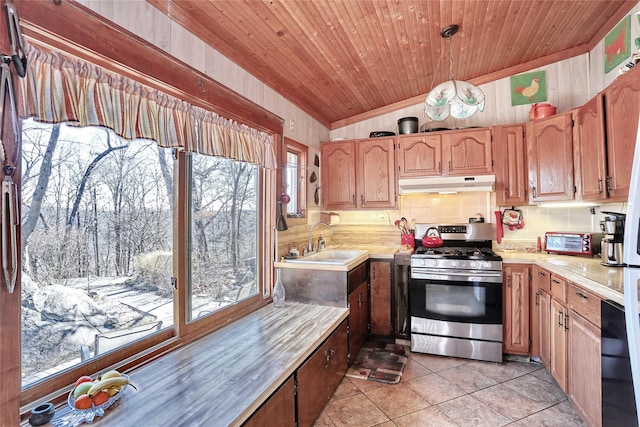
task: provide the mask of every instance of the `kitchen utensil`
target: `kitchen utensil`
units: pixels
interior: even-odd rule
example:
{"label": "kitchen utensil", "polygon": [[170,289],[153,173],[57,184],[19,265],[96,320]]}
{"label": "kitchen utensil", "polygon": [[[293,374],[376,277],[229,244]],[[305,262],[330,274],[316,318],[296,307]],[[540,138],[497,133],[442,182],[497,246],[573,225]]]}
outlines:
{"label": "kitchen utensil", "polygon": [[310,177],[310,183],[313,183],[317,181],[317,176],[315,171],[313,171]]}
{"label": "kitchen utensil", "polygon": [[418,117],[405,117],[398,120],[398,134],[409,134],[418,132]]}
{"label": "kitchen utensil", "polygon": [[320,187],[316,185],[316,188],[314,194],[314,200],[316,205],[319,205],[320,198],[319,195],[319,191]]}
{"label": "kitchen utensil", "polygon": [[426,230],[425,234],[422,239],[422,246],[429,248],[435,248],[443,246],[444,243],[437,228],[435,227],[431,227]]}
{"label": "kitchen utensil", "polygon": [[395,136],[395,132],[385,131],[374,131],[369,134],[369,138],[387,137],[391,136]]}
{"label": "kitchen utensil", "polygon": [[286,231],[288,228],[286,221],[286,220],[283,213],[282,202],[278,201],[280,202],[277,202],[278,207],[278,211],[277,230],[280,231]]}
{"label": "kitchen utensil", "polygon": [[499,245],[502,241],[503,236],[504,238],[504,233],[502,221],[502,215],[501,211],[497,210],[499,211],[495,211],[496,223],[496,241]]}
{"label": "kitchen utensil", "polygon": [[316,154],[314,160],[314,166],[319,167],[320,165],[320,160],[318,154]]}

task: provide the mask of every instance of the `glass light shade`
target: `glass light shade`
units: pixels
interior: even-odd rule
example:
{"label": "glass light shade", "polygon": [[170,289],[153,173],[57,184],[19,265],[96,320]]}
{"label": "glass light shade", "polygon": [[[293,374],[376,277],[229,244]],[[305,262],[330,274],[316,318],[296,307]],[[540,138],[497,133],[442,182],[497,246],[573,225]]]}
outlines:
{"label": "glass light shade", "polygon": [[468,118],[477,111],[483,111],[485,98],[484,94],[480,88],[467,82],[455,80],[449,80],[438,85],[428,94],[425,100],[425,114],[429,116],[432,120],[438,121],[446,119],[450,115],[455,118],[462,119]]}

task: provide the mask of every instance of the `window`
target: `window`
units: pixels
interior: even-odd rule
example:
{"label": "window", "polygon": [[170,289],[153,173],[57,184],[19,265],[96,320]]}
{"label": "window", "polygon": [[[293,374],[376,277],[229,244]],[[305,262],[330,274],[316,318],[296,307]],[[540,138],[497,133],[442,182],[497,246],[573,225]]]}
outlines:
{"label": "window", "polygon": [[[286,211],[288,222],[295,222],[295,218],[301,218],[305,220],[299,223],[306,223],[306,219],[307,169],[307,164],[308,148],[304,145],[296,142],[288,138],[285,138],[285,146],[286,162],[283,168],[283,188],[285,189],[283,193],[287,196],[289,201],[286,205]],[[285,200],[280,200],[285,204]]]}
{"label": "window", "polygon": [[190,290],[188,298],[190,318],[195,319],[215,312],[224,307],[258,294],[257,266],[258,228],[258,168],[252,164],[239,162],[223,158],[194,154],[186,156],[190,164],[192,189],[190,196],[191,213]]}
{"label": "window", "polygon": [[[79,128],[62,124],[50,125],[27,120],[23,124],[22,228],[22,382],[25,387],[43,378],[44,372],[55,373],[96,355],[96,344],[101,341],[102,352],[111,347],[115,336],[123,334],[134,340],[174,324],[172,276],[173,179],[171,150],[161,148],[153,141],[142,140],[126,141],[104,127]],[[140,329],[147,332],[129,334]],[[127,341],[119,339],[118,346]]]}

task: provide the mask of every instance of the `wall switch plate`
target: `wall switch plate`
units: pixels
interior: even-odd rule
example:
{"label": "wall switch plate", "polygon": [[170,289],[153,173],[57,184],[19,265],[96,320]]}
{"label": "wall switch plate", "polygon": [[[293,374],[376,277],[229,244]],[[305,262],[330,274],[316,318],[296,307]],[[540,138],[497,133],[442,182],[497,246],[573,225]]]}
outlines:
{"label": "wall switch plate", "polygon": [[291,120],[290,118],[290,131],[293,132],[295,131],[295,123],[292,118]]}

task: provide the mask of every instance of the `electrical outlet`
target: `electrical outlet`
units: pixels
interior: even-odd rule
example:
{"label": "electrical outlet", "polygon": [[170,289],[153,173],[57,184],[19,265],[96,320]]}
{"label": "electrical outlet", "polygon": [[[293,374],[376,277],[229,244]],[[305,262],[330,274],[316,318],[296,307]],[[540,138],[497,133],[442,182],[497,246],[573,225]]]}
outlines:
{"label": "electrical outlet", "polygon": [[290,131],[293,132],[295,131],[295,123],[293,119],[290,119]]}

